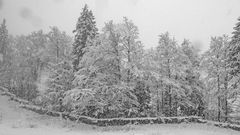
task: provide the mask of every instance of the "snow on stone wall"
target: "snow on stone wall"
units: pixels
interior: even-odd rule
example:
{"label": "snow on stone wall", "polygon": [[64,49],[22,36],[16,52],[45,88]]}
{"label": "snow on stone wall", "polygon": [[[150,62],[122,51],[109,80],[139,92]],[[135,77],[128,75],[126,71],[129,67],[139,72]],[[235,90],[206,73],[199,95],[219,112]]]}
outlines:
{"label": "snow on stone wall", "polygon": [[39,106],[33,105],[28,102],[28,101],[17,98],[14,94],[10,93],[7,89],[0,86],[0,90],[2,91],[2,95],[5,95],[10,97],[10,99],[22,104],[19,106],[21,107],[43,115],[48,115],[54,117],[62,117],[63,119],[67,119],[73,121],[81,122],[87,124],[101,126],[117,126],[131,124],[137,125],[138,124],[168,124],[189,123],[205,123],[219,127],[225,128],[229,128],[235,130],[240,131],[240,125],[227,123],[223,123],[210,121],[204,120],[200,117],[195,116],[181,117],[155,117],[135,118],[118,118],[102,119],[98,119],[85,116],[74,116],[68,113],[62,113],[48,110]]}

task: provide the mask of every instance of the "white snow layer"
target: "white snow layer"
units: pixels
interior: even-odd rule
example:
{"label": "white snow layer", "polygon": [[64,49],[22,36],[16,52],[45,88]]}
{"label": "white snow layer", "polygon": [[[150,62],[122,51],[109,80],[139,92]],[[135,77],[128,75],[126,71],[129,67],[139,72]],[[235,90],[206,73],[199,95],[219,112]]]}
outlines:
{"label": "white snow layer", "polygon": [[132,125],[109,127],[99,127],[82,124],[78,124],[68,121],[62,120],[59,118],[54,118],[47,116],[39,115],[33,112],[20,108],[18,103],[8,100],[9,98],[5,96],[0,96],[0,135],[116,135],[175,135],[239,135],[240,132],[229,129],[220,128],[205,124],[171,124],[147,125]]}

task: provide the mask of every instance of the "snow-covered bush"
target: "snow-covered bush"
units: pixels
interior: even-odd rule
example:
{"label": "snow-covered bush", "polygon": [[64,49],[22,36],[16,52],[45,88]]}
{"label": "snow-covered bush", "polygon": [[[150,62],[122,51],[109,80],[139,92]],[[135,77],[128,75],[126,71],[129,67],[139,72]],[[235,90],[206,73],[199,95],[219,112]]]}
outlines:
{"label": "snow-covered bush", "polygon": [[116,85],[114,86],[104,86],[94,89],[87,89],[75,88],[65,93],[65,97],[63,101],[63,105],[69,108],[67,109],[72,111],[70,112],[75,115],[82,115],[94,117],[99,118],[106,118],[121,117],[119,116],[125,117],[129,117],[132,115],[137,113],[137,107],[138,103],[136,99],[136,97],[131,91],[130,92],[128,87]]}

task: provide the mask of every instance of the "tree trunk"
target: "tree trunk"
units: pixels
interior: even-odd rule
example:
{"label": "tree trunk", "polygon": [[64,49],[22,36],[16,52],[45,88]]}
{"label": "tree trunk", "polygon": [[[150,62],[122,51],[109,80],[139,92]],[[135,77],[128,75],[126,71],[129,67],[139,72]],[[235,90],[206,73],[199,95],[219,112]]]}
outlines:
{"label": "tree trunk", "polygon": [[128,86],[130,82],[130,73],[131,75],[130,66],[131,62],[130,55],[130,50],[128,50],[128,63],[129,65],[127,73],[127,82]]}
{"label": "tree trunk", "polygon": [[161,97],[162,101],[161,102],[161,109],[163,115],[164,107],[164,92],[162,82],[161,80],[161,89],[162,87]]}
{"label": "tree trunk", "polygon": [[127,77],[127,83],[129,86],[130,80],[131,68],[130,70],[131,63],[130,50],[130,37],[128,37],[127,40],[127,54],[128,64],[129,68],[128,66]]}
{"label": "tree trunk", "polygon": [[[220,100],[221,99],[219,95],[218,96],[218,117],[217,118],[220,123],[220,116],[221,118],[220,114],[221,116],[220,107],[221,107]],[[218,90],[218,95],[220,91],[220,81],[219,74],[217,78]]]}
{"label": "tree trunk", "polygon": [[117,66],[116,64],[117,68],[117,74],[118,82],[122,81],[121,80],[121,69],[120,65],[121,67],[121,62],[119,56],[119,52],[117,48],[118,44],[116,41],[115,51],[117,59]]}
{"label": "tree trunk", "polygon": [[228,113],[228,100],[227,102],[228,96],[227,91],[228,85],[228,81],[227,83],[228,79],[228,75],[226,75],[225,80],[224,86],[226,94],[225,95],[225,121],[229,120],[228,119],[228,115],[227,117]]}
{"label": "tree trunk", "polygon": [[225,122],[229,121],[228,120],[228,106],[227,97],[225,97]]}
{"label": "tree trunk", "polygon": [[159,92],[158,83],[157,86],[157,115],[159,116],[160,109],[159,100]]}
{"label": "tree trunk", "polygon": [[56,44],[56,48],[57,54],[56,53],[57,57],[56,55],[58,61],[59,56],[59,51],[58,40]]}
{"label": "tree trunk", "polygon": [[220,116],[221,118],[220,114],[221,116],[220,107],[220,97],[218,97],[218,120],[220,123]]}
{"label": "tree trunk", "polygon": [[[220,78],[219,74],[220,74],[219,68],[219,64],[218,66],[219,62],[216,66],[217,70],[217,91],[218,93],[217,98],[218,106],[217,104],[218,108],[218,114],[217,118],[220,123],[221,114],[220,110],[221,112],[220,108],[221,106],[220,101],[221,103],[220,99],[221,101],[220,94]],[[219,58],[218,54],[217,57],[216,55],[217,59]]]}
{"label": "tree trunk", "polygon": [[[172,116],[172,99],[171,86],[169,85],[168,87],[169,91],[168,89],[169,103],[169,116]],[[167,63],[168,61],[168,77],[170,80],[171,76],[170,63],[170,59],[168,59]]]}
{"label": "tree trunk", "polygon": [[169,86],[169,115],[171,118],[172,114],[172,99],[171,90],[171,86]]}
{"label": "tree trunk", "polygon": [[[226,82],[224,82],[225,96],[225,123],[228,119],[228,101],[227,103],[228,95],[228,91],[227,93],[228,87],[228,79],[227,64],[225,60],[224,64],[225,72],[226,75],[224,81]],[[226,58],[227,57],[227,53],[225,49],[224,57]]]}

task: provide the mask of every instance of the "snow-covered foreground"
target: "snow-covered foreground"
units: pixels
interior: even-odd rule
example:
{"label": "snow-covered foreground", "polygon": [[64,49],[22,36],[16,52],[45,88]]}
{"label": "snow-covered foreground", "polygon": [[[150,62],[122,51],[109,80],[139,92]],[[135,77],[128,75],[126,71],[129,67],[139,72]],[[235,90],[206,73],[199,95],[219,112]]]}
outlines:
{"label": "snow-covered foreground", "polygon": [[139,125],[137,126],[129,125],[121,127],[99,127],[82,124],[77,124],[57,118],[51,118],[53,117],[39,115],[33,112],[28,111],[18,107],[18,103],[12,101],[8,101],[8,97],[0,96],[0,135],[110,135],[114,134],[123,135],[239,135],[240,132],[235,131],[228,129],[224,129],[208,125],[198,124],[178,124],[146,125]]}

